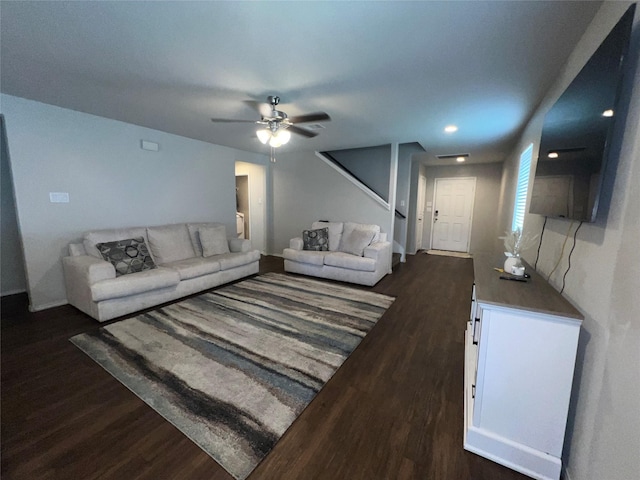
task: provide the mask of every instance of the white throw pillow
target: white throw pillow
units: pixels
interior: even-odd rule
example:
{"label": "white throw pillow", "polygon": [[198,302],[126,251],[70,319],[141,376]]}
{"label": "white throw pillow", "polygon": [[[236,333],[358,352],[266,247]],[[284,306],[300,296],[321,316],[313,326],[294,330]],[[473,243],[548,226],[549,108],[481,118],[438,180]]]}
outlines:
{"label": "white throw pillow", "polygon": [[363,256],[364,250],[366,247],[370,245],[376,233],[372,230],[354,229],[349,232],[343,234],[340,244],[339,251],[359,256]]}
{"label": "white throw pillow", "polygon": [[380,232],[381,230],[379,225],[371,224],[366,224],[350,222],[346,222],[344,225],[343,235],[347,235],[351,233],[351,231],[356,229],[361,230],[373,231],[375,234],[373,239],[371,243],[378,243],[380,236]]}
{"label": "white throw pillow", "polygon": [[198,229],[200,242],[203,250],[203,257],[208,257],[228,253],[230,253],[228,241],[226,235],[226,228],[223,224],[219,226],[201,227]]}

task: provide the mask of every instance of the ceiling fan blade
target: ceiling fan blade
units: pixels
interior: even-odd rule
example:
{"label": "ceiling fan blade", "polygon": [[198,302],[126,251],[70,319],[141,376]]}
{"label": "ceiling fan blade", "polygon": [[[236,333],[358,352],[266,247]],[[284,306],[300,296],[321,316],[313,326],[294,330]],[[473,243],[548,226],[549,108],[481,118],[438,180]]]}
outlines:
{"label": "ceiling fan blade", "polygon": [[312,138],[318,135],[318,133],[317,132],[298,127],[294,125],[290,125],[287,129],[292,132],[302,136],[304,136],[308,138]]}
{"label": "ceiling fan blade", "polygon": [[317,112],[309,114],[291,117],[288,118],[291,123],[304,123],[326,121],[330,121],[331,119],[327,113],[323,112]]}
{"label": "ceiling fan blade", "polygon": [[270,117],[272,110],[270,105],[266,103],[253,100],[246,100],[244,103],[248,105],[253,109],[259,113],[263,117]]}
{"label": "ceiling fan blade", "polygon": [[256,121],[254,120],[243,120],[229,119],[215,118],[211,118],[211,121],[217,123],[256,123]]}

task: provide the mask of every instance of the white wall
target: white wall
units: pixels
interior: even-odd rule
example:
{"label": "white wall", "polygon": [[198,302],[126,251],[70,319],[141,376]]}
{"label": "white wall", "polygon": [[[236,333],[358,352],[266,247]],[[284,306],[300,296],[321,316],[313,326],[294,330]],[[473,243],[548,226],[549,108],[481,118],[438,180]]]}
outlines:
{"label": "white wall", "polygon": [[392,213],[355,186],[341,174],[317,157],[314,152],[287,153],[281,149],[277,154],[277,162],[272,166],[273,218],[273,232],[272,253],[281,255],[284,248],[288,248],[290,238],[301,236],[302,230],[310,228],[312,222],[317,220],[350,221],[361,223],[379,224],[391,241]]}
{"label": "white wall", "polygon": [[387,145],[330,151],[329,154],[354,176],[367,186],[387,202],[391,203],[389,195],[390,157],[391,152],[390,145]]}
{"label": "white wall", "polygon": [[[444,178],[476,177],[476,188],[472,221],[472,228],[469,249],[471,253],[488,252],[494,251],[498,235],[505,232],[496,230],[498,225],[496,214],[499,204],[500,197],[499,195],[502,171],[502,164],[498,163],[478,164],[426,167],[424,171],[427,178],[427,184],[425,202],[434,202],[435,178]],[[433,211],[428,213],[425,208],[423,238],[423,247],[429,245],[431,232]]]}
{"label": "white wall", "polygon": [[418,199],[419,179],[420,175],[426,176],[425,172],[425,168],[423,164],[412,156],[410,168],[411,174],[409,193],[408,224],[407,225],[407,244],[406,251],[410,254],[415,254],[419,248],[416,244],[416,236],[417,214],[419,208],[424,208],[424,204],[421,206],[418,205]]}
{"label": "white wall", "polygon": [[[91,229],[197,221],[219,221],[235,232],[235,161],[239,158],[245,161],[266,162],[265,157],[124,123],[2,94],[1,103],[6,122],[11,165],[13,171],[18,217],[23,241],[31,308],[37,310],[67,302],[60,258],[67,254],[67,243],[81,238],[83,232]],[[49,192],[68,192],[71,203],[49,203]],[[159,143],[161,149],[157,152],[142,150],[139,145],[142,139]]]}
{"label": "white wall", "polygon": [[1,122],[0,129],[0,163],[1,167],[0,172],[1,221],[0,230],[0,296],[8,295],[25,292],[27,283],[25,278],[24,261],[18,226],[14,197],[14,191],[4,128],[4,119],[0,117]]}
{"label": "white wall", "polygon": [[[611,144],[614,155],[605,173],[602,201],[596,223],[582,225],[578,235],[564,294],[585,316],[578,349],[578,356],[563,458],[570,480],[626,480],[639,477],[640,468],[640,416],[638,406],[640,394],[640,305],[638,301],[640,262],[640,164],[640,76],[638,65],[640,46],[640,19],[637,11],[632,44],[628,58],[632,61],[621,102],[622,110],[628,108],[626,125],[616,124],[617,131]],[[500,217],[503,231],[509,228],[512,209],[511,200],[514,189],[517,163],[521,150],[533,141],[536,159],[544,115],[617,22],[628,6],[628,2],[604,2],[599,12],[572,54],[563,73],[532,119],[505,167],[504,208]],[[543,240],[537,269],[545,276],[550,273],[560,255],[566,234],[572,235],[578,225],[567,221],[549,218]],[[570,238],[562,262],[549,281],[560,290],[563,275],[568,267],[567,257],[572,243]],[[539,235],[544,218],[528,214],[525,219],[525,232]],[[529,263],[535,262],[535,248],[524,254]]]}
{"label": "white wall", "polygon": [[[408,246],[410,242],[408,235],[409,230],[413,231],[415,227],[415,215],[413,219],[409,215],[411,205],[412,173],[412,157],[414,153],[424,152],[424,149],[417,143],[399,144],[398,161],[398,165],[395,209],[407,217],[405,219],[395,216],[394,233],[394,239],[401,247],[404,252],[415,252],[415,250],[409,250]],[[406,256],[402,254],[401,261],[406,261]],[[415,237],[412,242],[415,243]]]}

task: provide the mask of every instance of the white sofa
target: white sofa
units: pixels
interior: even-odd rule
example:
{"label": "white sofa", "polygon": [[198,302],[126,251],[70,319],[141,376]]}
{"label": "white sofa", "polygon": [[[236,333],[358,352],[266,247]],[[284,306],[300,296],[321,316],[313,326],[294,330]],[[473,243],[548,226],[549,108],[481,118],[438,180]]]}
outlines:
{"label": "white sofa", "polygon": [[[250,240],[226,237],[224,225],[213,223],[193,223],[146,227],[136,227],[85,232],[82,243],[72,243],[69,247],[69,256],[63,258],[63,263],[68,303],[101,322],[167,302],[254,274],[259,272],[260,251],[251,249]],[[122,241],[126,239],[138,239],[142,237],[153,260],[143,271],[116,275],[116,264],[105,260],[97,245],[104,251],[104,242]],[[211,236],[206,237],[207,232],[213,232],[218,235],[216,244],[212,244]],[[201,242],[201,235],[206,238],[208,243]],[[215,254],[217,248],[226,253]]]}
{"label": "white sofa", "polygon": [[[324,251],[305,250],[303,238],[297,237],[290,240],[289,248],[285,248],[283,252],[285,271],[295,273],[369,286],[373,286],[390,271],[392,250],[391,243],[386,240],[386,233],[382,233],[379,226],[349,222],[313,222],[311,230],[328,228],[328,250]],[[360,247],[367,243],[366,235],[360,237],[360,245],[353,247],[349,241],[362,232],[372,232],[370,243],[364,246],[360,253]]]}

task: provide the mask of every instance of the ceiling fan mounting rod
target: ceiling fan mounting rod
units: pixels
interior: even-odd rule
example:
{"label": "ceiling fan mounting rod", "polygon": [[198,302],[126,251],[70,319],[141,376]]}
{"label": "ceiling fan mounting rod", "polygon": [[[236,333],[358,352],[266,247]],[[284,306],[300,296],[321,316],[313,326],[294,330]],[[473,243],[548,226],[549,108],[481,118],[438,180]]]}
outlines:
{"label": "ceiling fan mounting rod", "polygon": [[277,106],[278,105],[280,101],[280,97],[276,96],[268,96],[268,100],[274,110],[275,110],[275,106]]}

